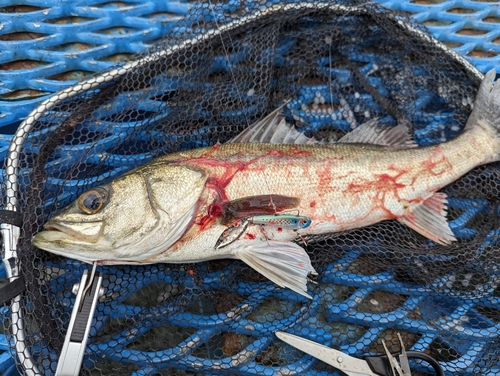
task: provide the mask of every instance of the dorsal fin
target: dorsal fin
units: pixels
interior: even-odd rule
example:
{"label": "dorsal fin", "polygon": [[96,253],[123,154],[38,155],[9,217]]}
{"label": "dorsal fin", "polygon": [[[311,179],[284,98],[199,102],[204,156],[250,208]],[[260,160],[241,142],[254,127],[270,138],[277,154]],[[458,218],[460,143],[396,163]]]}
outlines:
{"label": "dorsal fin", "polygon": [[285,116],[282,111],[282,106],[272,112],[263,119],[251,125],[237,136],[229,141],[228,143],[261,143],[284,144],[317,144],[321,142],[313,138],[308,138],[302,133],[298,131],[292,126],[286,122]]}
{"label": "dorsal fin", "polygon": [[[301,132],[297,131],[293,126],[286,122],[285,116],[282,111],[283,106],[281,106],[262,119],[256,122],[228,142],[229,143],[260,143],[283,144],[321,144],[326,143],[306,136]],[[351,143],[368,144],[398,148],[410,148],[418,146],[409,138],[409,129],[406,124],[401,123],[394,127],[389,127],[379,126],[379,119],[371,119],[358,127],[340,139],[337,143]]]}
{"label": "dorsal fin", "polygon": [[408,127],[403,123],[398,124],[396,127],[384,127],[379,125],[379,119],[371,119],[344,136],[337,142],[342,143],[355,143],[368,144],[392,147],[400,147],[407,148],[416,147],[416,144],[410,139]]}

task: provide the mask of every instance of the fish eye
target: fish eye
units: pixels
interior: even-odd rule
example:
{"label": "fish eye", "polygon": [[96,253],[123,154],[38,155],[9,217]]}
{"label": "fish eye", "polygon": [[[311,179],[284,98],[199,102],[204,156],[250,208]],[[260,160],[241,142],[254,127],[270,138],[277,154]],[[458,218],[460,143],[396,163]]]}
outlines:
{"label": "fish eye", "polygon": [[102,188],[94,188],[82,194],[78,199],[77,203],[79,207],[84,213],[89,214],[94,214],[101,210],[104,205],[107,201],[108,197],[108,194],[106,190]]}

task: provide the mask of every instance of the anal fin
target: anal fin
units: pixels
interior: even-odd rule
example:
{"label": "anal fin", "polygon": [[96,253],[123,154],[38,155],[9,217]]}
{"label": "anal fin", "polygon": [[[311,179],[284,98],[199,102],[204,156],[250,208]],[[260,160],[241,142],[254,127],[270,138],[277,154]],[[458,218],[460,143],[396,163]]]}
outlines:
{"label": "anal fin", "polygon": [[447,195],[444,193],[436,193],[425,201],[418,207],[410,213],[409,213],[398,220],[422,235],[440,244],[449,244],[454,241],[457,241],[452,231],[446,218],[446,213]]}
{"label": "anal fin", "polygon": [[311,264],[309,257],[303,248],[294,243],[277,241],[253,241],[247,243],[235,252],[235,256],[243,261],[257,271],[281,287],[286,287],[308,298],[312,298],[307,293],[307,278],[309,273],[317,274]]}

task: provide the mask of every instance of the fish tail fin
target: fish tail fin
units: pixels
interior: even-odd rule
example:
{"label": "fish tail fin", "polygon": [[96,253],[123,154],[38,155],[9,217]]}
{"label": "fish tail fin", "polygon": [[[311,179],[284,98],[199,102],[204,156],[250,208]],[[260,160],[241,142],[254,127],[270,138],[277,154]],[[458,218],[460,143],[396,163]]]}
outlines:
{"label": "fish tail fin", "polygon": [[307,293],[307,277],[309,273],[317,274],[312,266],[309,257],[303,248],[294,243],[289,242],[273,241],[262,242],[260,241],[252,241],[241,247],[235,252],[235,256],[243,261],[257,271],[281,287],[286,287],[308,298],[312,298]]}
{"label": "fish tail fin", "polygon": [[496,76],[496,70],[492,69],[486,73],[477,93],[472,113],[470,115],[466,124],[466,128],[471,128],[480,123],[487,123],[489,126],[494,128],[496,132],[496,136],[500,138],[500,83],[497,81],[494,85],[494,81]]}

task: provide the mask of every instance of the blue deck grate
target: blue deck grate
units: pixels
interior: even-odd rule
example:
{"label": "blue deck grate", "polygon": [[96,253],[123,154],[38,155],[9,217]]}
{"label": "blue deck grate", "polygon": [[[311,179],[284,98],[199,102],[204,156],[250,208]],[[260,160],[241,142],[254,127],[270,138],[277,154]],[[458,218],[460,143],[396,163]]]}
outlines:
{"label": "blue deck grate", "polygon": [[[114,64],[125,61],[134,54],[142,51],[163,36],[190,8],[189,2],[128,0],[124,2],[104,2],[83,0],[68,2],[45,0],[28,5],[12,5],[13,1],[0,1],[0,97],[0,134],[11,134],[20,121],[44,99],[54,93]],[[390,1],[379,1],[388,8],[408,12],[425,25],[438,39],[465,56],[482,72],[500,66],[500,9],[489,2],[418,0]],[[0,155],[8,141],[9,137],[5,136],[0,141]]]}
{"label": "blue deck grate", "polygon": [[0,140],[0,152],[3,161],[6,146],[20,121],[26,116],[43,100],[49,96],[101,70],[129,59],[134,54],[141,52],[161,38],[190,8],[190,4],[186,2],[170,1],[146,1],[104,2],[83,0],[73,1],[46,0],[27,3],[32,5],[14,5],[15,1],[0,1],[0,133],[4,134]]}
{"label": "blue deck grate", "polygon": [[388,2],[381,0],[379,2],[391,9],[405,11],[428,28],[435,37],[446,45],[464,56],[483,73],[500,66],[500,9],[498,1],[482,0],[414,0],[392,1]]}
{"label": "blue deck grate", "polygon": [[[294,294],[275,288],[272,283],[241,283],[237,291],[244,299],[229,311],[217,313],[193,294],[193,300],[172,302],[162,307],[145,308],[126,302],[136,291],[159,282],[169,283],[169,271],[155,265],[148,268],[147,277],[137,281],[135,274],[141,268],[105,268],[105,288],[112,293],[114,281],[109,276],[129,282],[124,295],[124,284],[117,288],[122,295],[95,317],[93,335],[111,321],[136,316],[140,325],[128,327],[119,335],[91,345],[91,364],[102,358],[136,364],[135,375],[155,375],[159,368],[171,367],[208,374],[276,374],[278,367],[218,354],[218,360],[204,358],[202,354],[210,354],[209,340],[229,330],[240,341],[248,341],[246,352],[271,357],[270,350],[282,358],[293,357],[293,350],[276,342],[272,331],[285,329],[321,342],[340,346],[341,350],[355,356],[366,354],[388,330],[414,335],[413,350],[424,351],[437,341],[459,352],[440,359],[448,374],[478,374],[474,360],[491,352],[490,363],[481,365],[482,374],[494,375],[500,373],[500,363],[497,357],[499,322],[484,316],[483,307],[500,310],[500,298],[491,296],[473,304],[465,298],[444,296],[418,286],[399,282],[383,269],[372,275],[360,273],[361,251],[353,249],[321,274],[322,278],[311,302],[301,300]],[[0,70],[0,133],[0,157],[2,161],[12,133],[21,120],[46,97],[92,74],[142,51],[167,32],[175,21],[188,11],[190,4],[182,2],[146,1],[111,2],[100,4],[96,1],[46,1],[31,5],[12,5],[0,1]],[[500,65],[500,8],[488,2],[422,0],[382,3],[390,8],[411,12],[416,19],[429,27],[436,37],[465,56],[483,72]],[[179,340],[179,346],[152,352],[126,349],[128,345],[147,333],[171,326],[186,326],[190,335]],[[451,200],[450,206],[463,210],[462,215],[451,224],[456,236],[468,237],[473,230],[466,226],[472,217],[488,213],[489,205],[481,200]],[[73,297],[68,292],[75,281],[69,275],[80,275],[84,268],[76,263],[74,273],[68,273],[52,281],[53,294],[68,293],[62,301],[67,312],[71,312]],[[444,113],[441,119],[431,118],[422,113],[422,130],[415,135],[421,145],[437,142],[440,136],[432,132],[439,122],[452,121],[452,114]],[[306,357],[279,370],[283,372],[306,372],[310,375],[331,375],[331,371],[322,369],[314,359]],[[329,94],[324,87],[304,87],[300,100],[290,103],[290,108],[299,112],[313,102],[317,92],[327,98]],[[210,291],[221,287],[232,266],[206,274],[202,281],[204,289]],[[7,342],[3,338],[0,342],[0,373],[15,374],[13,360],[6,354]],[[265,320],[266,309],[280,309],[288,313],[281,319],[271,322]],[[201,281],[186,270],[185,285],[195,290]],[[388,312],[379,301],[393,297],[398,306]],[[429,311],[429,301],[440,302],[441,312]],[[321,125],[321,119],[308,119],[304,111],[303,116],[312,126]],[[450,280],[436,280],[436,284],[447,284]],[[119,167],[121,161],[113,160],[114,167]],[[473,326],[473,322],[482,322],[482,327]],[[1,265],[0,279],[6,275]],[[350,126],[344,122],[338,128]]]}

